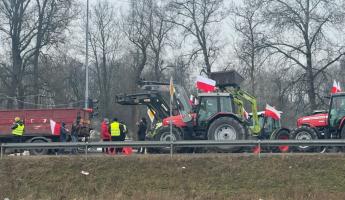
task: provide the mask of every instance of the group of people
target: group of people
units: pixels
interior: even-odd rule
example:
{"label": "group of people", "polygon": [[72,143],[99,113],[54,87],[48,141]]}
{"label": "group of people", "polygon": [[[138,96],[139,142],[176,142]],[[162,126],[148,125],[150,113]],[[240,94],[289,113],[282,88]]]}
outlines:
{"label": "group of people", "polygon": [[[66,127],[66,126],[65,122],[61,122],[60,135],[60,142],[67,142],[68,140],[69,135],[71,139],[70,141],[73,142],[78,142],[78,138],[81,133],[82,129],[82,124],[81,117],[79,116],[77,116],[76,121],[72,124],[71,133]],[[75,148],[74,147],[71,151],[72,154],[76,154],[77,153],[77,149]],[[58,153],[62,154],[64,153],[64,149],[60,149]]]}
{"label": "group of people", "polygon": [[[118,118],[114,118],[111,122],[106,117],[101,124],[101,137],[102,141],[125,141],[126,135],[128,131],[126,126],[123,122],[119,122]],[[72,125],[71,132],[66,127],[65,122],[61,122],[60,134],[59,139],[60,142],[65,142],[69,141],[74,142],[78,142],[78,136],[82,135],[83,129],[81,118],[82,117],[78,116]],[[11,127],[12,131],[12,135],[14,136],[14,142],[19,142],[17,143],[23,142],[22,137],[25,131],[25,126],[23,122],[19,117],[15,117],[15,121]],[[139,141],[145,141],[148,126],[146,118],[143,117],[137,124],[138,128],[137,136]],[[113,154],[122,152],[122,148],[103,148],[102,152],[109,154]],[[138,153],[145,153],[145,148],[138,149]],[[73,148],[71,151],[72,154],[76,154],[78,149]],[[64,149],[60,149],[58,154],[64,154]]]}
{"label": "group of people", "polygon": [[[119,122],[117,118],[114,118],[111,123],[106,117],[101,124],[101,139],[104,141],[125,141],[127,129],[126,125],[123,122]],[[113,154],[122,152],[122,148],[104,148],[103,147],[102,152],[109,154]]]}
{"label": "group of people", "polygon": [[[106,117],[101,124],[101,132],[100,130],[102,142],[103,141],[125,141],[126,136],[127,132],[128,131],[126,126],[123,122],[119,122],[117,118],[114,118],[111,123]],[[138,129],[138,140],[140,141],[144,141],[146,136],[147,126],[147,122],[145,118],[143,118],[137,123]],[[120,153],[122,152],[122,148],[103,148],[102,151],[103,153],[110,154]],[[145,153],[145,149],[144,148],[140,148],[137,153]]]}

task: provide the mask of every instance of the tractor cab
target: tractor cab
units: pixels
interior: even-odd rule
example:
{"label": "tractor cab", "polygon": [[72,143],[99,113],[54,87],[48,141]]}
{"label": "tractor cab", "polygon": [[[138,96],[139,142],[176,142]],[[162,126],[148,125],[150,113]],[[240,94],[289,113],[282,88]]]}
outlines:
{"label": "tractor cab", "polygon": [[329,128],[334,130],[341,129],[344,123],[345,117],[345,93],[337,93],[333,95],[332,95],[330,103],[330,109],[328,113],[328,120]]}
{"label": "tractor cab", "polygon": [[199,93],[198,96],[199,105],[196,109],[196,125],[197,123],[199,129],[206,129],[209,124],[209,122],[213,120],[214,117],[221,115],[232,114],[236,112],[236,108],[233,100],[233,96],[231,94],[227,93]]}

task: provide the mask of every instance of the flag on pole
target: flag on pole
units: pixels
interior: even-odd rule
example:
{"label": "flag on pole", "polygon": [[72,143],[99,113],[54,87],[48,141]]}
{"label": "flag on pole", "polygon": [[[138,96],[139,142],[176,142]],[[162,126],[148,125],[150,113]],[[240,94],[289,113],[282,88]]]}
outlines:
{"label": "flag on pole", "polygon": [[270,117],[271,117],[276,120],[279,120],[281,118],[280,113],[280,112],[273,107],[267,104],[266,103],[265,114],[264,112],[265,116]]}
{"label": "flag on pole", "polygon": [[196,87],[200,90],[204,92],[211,92],[215,90],[216,82],[216,81],[211,79],[200,76],[198,76],[196,82]]}
{"label": "flag on pole", "polygon": [[333,85],[331,89],[331,94],[333,94],[337,93],[338,89],[338,85],[336,81],[334,79],[333,84]]}
{"label": "flag on pole", "polygon": [[52,135],[60,135],[61,124],[60,126],[60,124],[55,122],[56,121],[50,120],[50,126]]}
{"label": "flag on pole", "polygon": [[338,82],[337,85],[337,92],[341,92],[342,90],[340,84],[340,82]]}
{"label": "flag on pole", "polygon": [[173,77],[171,77],[170,80],[169,90],[171,98],[173,97],[175,91],[173,81]]}
{"label": "flag on pole", "polygon": [[149,117],[151,122],[155,121],[154,120],[154,116],[155,112],[153,110],[149,109],[148,108],[147,113]]}

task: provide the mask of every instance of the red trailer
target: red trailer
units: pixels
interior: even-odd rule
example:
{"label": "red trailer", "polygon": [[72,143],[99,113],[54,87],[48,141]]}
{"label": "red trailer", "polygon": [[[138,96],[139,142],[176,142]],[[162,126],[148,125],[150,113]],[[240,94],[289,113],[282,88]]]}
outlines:
{"label": "red trailer", "polygon": [[[82,120],[84,130],[80,136],[86,136],[91,129],[89,117],[91,111],[87,109],[73,108],[55,108],[53,109],[34,109],[12,110],[0,110],[0,142],[9,142],[13,141],[13,137],[11,131],[11,127],[14,121],[14,117],[20,117],[23,121],[25,125],[25,132],[23,136],[23,141],[28,142],[55,142],[59,141],[59,134],[53,134],[51,127],[51,120],[57,123],[65,122],[67,129],[71,130],[72,124],[76,119],[79,115]],[[36,151],[30,153],[39,154],[48,153],[46,152],[40,152]]]}

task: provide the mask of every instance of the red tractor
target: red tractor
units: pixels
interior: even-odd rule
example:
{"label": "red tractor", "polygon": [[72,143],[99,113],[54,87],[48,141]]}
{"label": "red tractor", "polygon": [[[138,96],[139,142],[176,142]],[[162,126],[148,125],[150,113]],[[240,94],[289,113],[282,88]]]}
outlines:
{"label": "red tractor", "polygon": [[[330,98],[330,105],[328,111],[316,111],[311,115],[302,117],[297,120],[297,129],[292,133],[292,137],[297,140],[303,140],[326,139],[345,139],[345,126],[344,128],[345,120],[345,92],[333,94]],[[316,149],[314,147],[306,146],[300,146],[296,148],[300,151],[305,152],[311,151]]]}

